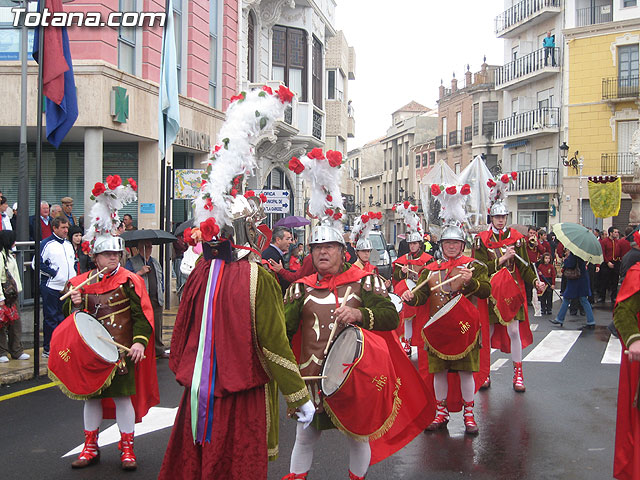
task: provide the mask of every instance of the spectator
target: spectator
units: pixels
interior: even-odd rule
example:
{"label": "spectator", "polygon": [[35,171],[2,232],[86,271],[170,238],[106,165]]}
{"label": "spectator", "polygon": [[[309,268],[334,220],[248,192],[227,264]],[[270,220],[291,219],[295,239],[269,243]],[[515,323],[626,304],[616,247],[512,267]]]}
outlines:
{"label": "spectator", "polygon": [[425,232],[423,237],[424,243],[424,251],[427,253],[432,254],[434,247],[432,243],[431,242],[431,236],[429,232]]}
{"label": "spectator", "polygon": [[62,311],[61,292],[70,278],[76,276],[75,263],[75,253],[72,245],[67,238],[69,227],[68,219],[62,215],[51,220],[51,226],[53,233],[42,241],[40,248],[41,263],[40,290],[42,298],[43,318],[43,332],[44,336],[42,357],[49,358],[49,345],[52,333],[55,329],[64,319]]}
{"label": "spectator", "polygon": [[89,256],[82,251],[82,242],[83,232],[77,224],[69,227],[68,237],[74,249],[76,261],[76,274],[81,274],[86,272],[93,268],[94,268]]}
{"label": "spectator", "polygon": [[154,316],[155,348],[156,357],[163,358],[168,358],[169,354],[165,352],[165,346],[162,339],[162,328],[164,297],[163,272],[161,265],[155,258],[151,256],[152,250],[152,244],[150,240],[139,240],[137,246],[139,253],[128,260],[125,266],[126,269],[139,275],[144,279],[145,285],[150,297]]}
{"label": "spectator", "polygon": [[345,242],[346,246],[346,253],[345,251],[346,263],[354,264],[358,259],[355,248],[350,240],[350,236],[351,236],[349,232],[343,232],[343,238]]}
{"label": "spectator", "polygon": [[131,215],[126,213],[123,217],[123,222],[125,226],[125,230],[127,231],[132,230],[137,230],[137,228],[133,223],[133,219]]}
{"label": "spectator", "polygon": [[563,326],[564,320],[571,300],[577,298],[586,312],[587,322],[583,328],[593,329],[595,326],[595,321],[592,309],[587,298],[591,293],[590,289],[589,278],[584,260],[570,252],[564,262],[565,271],[568,269],[579,269],[580,275],[576,278],[568,278],[566,287],[563,293],[563,300],[560,309],[556,318],[550,320],[550,322],[561,327]]}
{"label": "spectator", "polygon": [[[526,250],[528,257],[528,259],[532,266],[535,269],[538,262],[544,252],[542,245],[538,242],[538,232],[535,226],[531,225],[527,227],[527,235]],[[532,306],[533,294],[533,284],[525,282],[525,288],[528,306]]]}
{"label": "spectator", "polygon": [[292,253],[290,257],[289,264],[289,270],[292,272],[297,272],[301,268],[302,262],[304,255],[304,247],[302,243],[298,243],[295,249]]}
{"label": "spectator", "polygon": [[354,114],[355,114],[353,105],[352,104],[352,100],[349,100],[347,105],[347,109],[348,117],[350,118],[354,118]]}
{"label": "spectator", "polygon": [[173,271],[176,278],[176,292],[180,292],[182,287],[186,281],[187,276],[181,272],[181,264],[184,256],[184,252],[188,249],[189,245],[184,241],[183,234],[181,233],[177,236],[177,240],[173,242],[172,247],[172,261]]}
{"label": "spectator", "polygon": [[1,218],[0,225],[0,230],[13,230],[12,223],[11,225],[11,220],[7,212],[8,210],[8,200],[4,195],[0,194],[0,214]]}
{"label": "spectator", "polygon": [[[272,267],[275,264],[280,264],[283,268],[285,264],[284,255],[287,251],[292,241],[292,236],[289,230],[284,227],[276,227],[273,231],[271,244],[263,251],[262,256],[263,260],[267,260]],[[283,295],[290,283],[279,276],[279,281]]]}
{"label": "spectator", "polygon": [[22,289],[19,269],[12,250],[15,243],[15,233],[11,230],[0,231],[0,281],[3,285],[8,282],[8,276],[12,277],[15,283],[14,297],[5,297],[3,288],[0,288],[0,310],[12,308],[18,316],[16,319],[5,325],[0,327],[0,363],[4,363],[9,362],[9,356],[17,360],[26,360],[30,358],[30,355],[24,352],[21,340],[21,321],[17,308],[17,295]]}
{"label": "spectator", "polygon": [[55,204],[51,206],[50,211],[50,217],[55,218],[59,216],[64,216],[64,214],[62,208],[59,204]]}
{"label": "spectator", "polygon": [[76,217],[72,214],[73,206],[73,198],[69,197],[64,197],[61,199],[62,207],[62,211],[69,221],[70,227],[79,225]]}
{"label": "spectator", "polygon": [[18,206],[17,202],[14,202],[12,209],[13,210],[13,214],[11,217],[10,222],[12,226],[12,230],[17,231],[18,208]]}
{"label": "spectator", "polygon": [[[399,258],[408,253],[409,253],[409,247],[406,238],[402,238],[398,245],[397,254],[398,258]],[[435,239],[434,242],[435,244]]]}
{"label": "spectator", "polygon": [[551,56],[552,67],[556,67],[555,52],[555,36],[551,35],[551,31],[547,31],[547,36],[543,40],[543,45],[545,52],[545,58],[544,65],[548,67],[548,57]]}
{"label": "spectator", "polygon": [[[50,215],[50,210],[49,205],[46,201],[42,201],[40,207],[40,233],[41,241],[51,236],[53,232],[51,228],[51,222],[52,218]],[[30,240],[35,240],[35,216],[31,215],[29,220],[30,224]]]}
{"label": "spectator", "polygon": [[620,249],[619,230],[615,227],[611,226],[608,230],[609,237],[600,240],[604,260],[600,267],[599,281],[600,289],[600,294],[599,303],[605,302],[607,290],[611,291],[611,302],[615,304],[618,288],[621,255],[620,257]]}
{"label": "spectator", "polygon": [[541,309],[543,315],[549,315],[552,313],[553,289],[555,285],[556,275],[555,267],[551,261],[551,254],[546,251],[543,255],[543,261],[537,266],[540,278],[546,285],[546,289],[540,299],[541,301]]}
{"label": "spectator", "polygon": [[620,238],[619,242],[620,252],[619,251],[621,260],[631,249],[631,243],[632,235],[635,229],[632,225],[628,225],[625,229],[624,237]]}
{"label": "spectator", "polygon": [[80,215],[82,216],[78,217],[78,222],[80,227],[84,232],[84,215]]}
{"label": "spectator", "polygon": [[538,244],[540,245],[541,249],[541,253],[543,253],[547,252],[551,254],[553,251],[550,244],[547,239],[547,233],[544,229],[540,229],[538,232]]}

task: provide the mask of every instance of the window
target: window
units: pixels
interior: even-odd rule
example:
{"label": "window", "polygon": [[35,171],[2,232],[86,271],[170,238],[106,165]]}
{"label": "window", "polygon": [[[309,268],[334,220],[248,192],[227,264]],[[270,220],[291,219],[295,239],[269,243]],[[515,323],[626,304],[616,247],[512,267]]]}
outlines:
{"label": "window", "polygon": [[323,59],[322,44],[313,36],[312,53],[312,88],[313,104],[318,108],[322,110],[323,106],[322,79],[323,67]]}
{"label": "window", "polygon": [[442,121],[442,148],[446,148],[447,146],[447,118],[443,116]]}
{"label": "window", "polygon": [[247,78],[249,82],[255,82],[255,19],[254,15],[251,10],[248,15],[247,36]]}
{"label": "window", "polygon": [[620,80],[634,78],[637,80],[638,76],[639,56],[638,44],[633,45],[627,45],[618,47],[618,62],[619,68],[618,72]]}
{"label": "window", "polygon": [[218,63],[218,0],[209,0],[209,28],[210,32],[209,45],[209,105],[214,107],[218,106],[218,102],[217,95],[218,91],[217,87]]}
{"label": "window", "polygon": [[539,169],[542,168],[548,168],[552,166],[551,163],[553,157],[551,148],[547,148],[541,149],[536,150],[536,163],[535,168]]}
{"label": "window", "polygon": [[416,155],[416,168],[419,168],[420,167],[421,159],[421,155],[417,154],[419,155]]}
{"label": "window", "polygon": [[623,0],[623,8],[632,7],[638,6],[637,5],[637,0]]}
{"label": "window", "polygon": [[[135,52],[136,42],[135,27],[127,27],[119,26],[118,43],[118,68],[133,75],[136,75],[136,56]],[[119,12],[135,12],[135,0],[119,0]]]}
{"label": "window", "polygon": [[178,90],[180,93],[184,93],[182,89],[181,69],[182,61],[182,44],[183,46],[182,37],[182,0],[174,0],[173,4],[174,8],[173,17],[174,15],[174,30],[176,45],[176,62],[178,86]]}
{"label": "window", "polygon": [[298,95],[300,101],[307,102],[307,84],[306,80],[307,58],[307,48],[306,33],[304,30],[279,26],[273,26],[272,39],[272,76],[273,80],[280,81],[284,83],[290,90]]}
{"label": "window", "polygon": [[537,92],[537,103],[539,108],[554,107],[553,103],[554,95],[553,88],[552,88]]}
{"label": "window", "polygon": [[337,100],[342,102],[344,99],[344,85],[345,81],[344,77],[340,71],[332,70],[327,70],[327,99],[332,100]]}
{"label": "window", "polygon": [[405,145],[404,151],[405,153],[405,166],[408,166],[409,164],[409,146],[408,141]]}
{"label": "window", "polygon": [[429,162],[431,165],[435,164],[435,160],[436,154],[435,156],[435,151],[431,151],[430,153],[429,151]]}
{"label": "window", "polygon": [[387,190],[386,183],[383,183],[383,202],[381,203],[386,204],[387,202]]}
{"label": "window", "polygon": [[376,202],[379,202],[380,200],[380,185],[378,185],[377,188],[377,198]]}
{"label": "window", "polygon": [[424,153],[422,156],[422,166],[424,167],[428,165],[428,153]]}
{"label": "window", "polygon": [[462,124],[461,113],[459,110],[456,114],[456,131],[461,131],[462,129]]}
{"label": "window", "polygon": [[473,116],[472,120],[473,124],[473,135],[478,135],[479,133],[479,104],[477,104],[479,103],[473,104]]}

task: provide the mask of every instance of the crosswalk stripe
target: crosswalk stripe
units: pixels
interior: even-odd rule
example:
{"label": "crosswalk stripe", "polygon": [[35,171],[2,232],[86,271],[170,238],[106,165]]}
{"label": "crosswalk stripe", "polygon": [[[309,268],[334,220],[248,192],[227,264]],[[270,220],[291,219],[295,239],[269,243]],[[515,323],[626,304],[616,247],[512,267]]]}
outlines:
{"label": "crosswalk stripe", "polygon": [[619,364],[621,360],[621,349],[622,351],[620,340],[611,335],[609,339],[608,343],[601,362],[603,364]]}
{"label": "crosswalk stripe", "polygon": [[569,330],[567,331],[552,331],[525,357],[523,361],[530,362],[553,362],[557,363],[562,361],[580,335],[581,331],[575,331]]}
{"label": "crosswalk stripe", "polygon": [[504,358],[500,358],[493,363],[490,368],[491,371],[496,371],[508,361],[508,359]]}

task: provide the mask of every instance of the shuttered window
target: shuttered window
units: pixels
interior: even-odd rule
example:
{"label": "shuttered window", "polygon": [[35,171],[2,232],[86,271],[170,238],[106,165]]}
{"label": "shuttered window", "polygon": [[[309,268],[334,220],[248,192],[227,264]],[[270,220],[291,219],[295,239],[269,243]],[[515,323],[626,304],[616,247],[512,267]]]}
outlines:
{"label": "shuttered window", "polygon": [[[110,175],[119,175],[124,183],[128,178],[132,178],[138,183],[139,189],[145,189],[145,180],[139,181],[138,176],[138,147],[137,143],[130,143],[128,144],[105,144],[103,150],[103,179]],[[120,210],[119,215],[122,220],[123,214],[130,214],[134,220],[134,224],[137,224],[138,206],[137,200]]]}

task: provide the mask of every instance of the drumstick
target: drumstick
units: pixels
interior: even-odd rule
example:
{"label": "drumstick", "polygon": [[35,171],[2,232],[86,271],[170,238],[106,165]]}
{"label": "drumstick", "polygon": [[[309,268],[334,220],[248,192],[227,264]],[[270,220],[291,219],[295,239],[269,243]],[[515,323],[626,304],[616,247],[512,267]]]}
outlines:
{"label": "drumstick", "polygon": [[[462,273],[460,273],[432,287],[431,290],[435,290],[440,287],[445,285],[462,276]],[[426,284],[428,280],[425,280],[422,282],[412,290],[410,291],[414,294],[420,288],[425,284]],[[472,266],[469,270],[473,271],[476,268]]]}
{"label": "drumstick", "polygon": [[103,269],[91,275],[84,281],[78,285],[74,287],[72,287],[69,291],[59,298],[60,301],[62,301],[69,297],[74,291],[76,291],[92,280],[94,279],[108,269],[108,267],[104,267]]}
{"label": "drumstick", "polygon": [[[338,324],[337,323],[337,317],[333,324],[333,328],[332,328],[324,351],[324,355],[326,355],[328,351],[329,347],[337,329]],[[349,296],[351,293],[351,286],[348,286],[344,296],[343,301],[341,307],[345,306]]]}
{"label": "drumstick", "polygon": [[[129,353],[131,352],[131,349],[109,338],[98,335],[98,338],[102,340],[126,351]],[[146,358],[145,354],[144,356],[143,354],[143,359]]]}
{"label": "drumstick", "polygon": [[311,380],[329,378],[326,376],[320,375],[318,376],[303,376],[301,377],[303,381]]}

